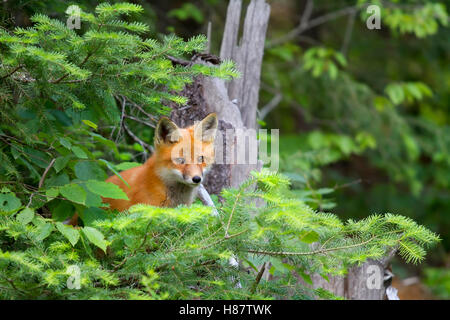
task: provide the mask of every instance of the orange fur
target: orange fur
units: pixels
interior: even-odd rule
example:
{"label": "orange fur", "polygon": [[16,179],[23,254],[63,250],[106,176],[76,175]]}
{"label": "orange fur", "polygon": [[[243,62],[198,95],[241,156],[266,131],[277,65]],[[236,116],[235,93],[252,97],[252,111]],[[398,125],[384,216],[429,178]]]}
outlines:
{"label": "orange fur", "polygon": [[[181,204],[190,205],[195,198],[198,185],[195,180],[199,178],[203,181],[205,172],[214,161],[214,139],[217,126],[217,118],[215,114],[210,114],[198,124],[184,129],[179,128],[166,117],[160,120],[155,131],[155,152],[144,164],[119,173],[129,186],[128,186],[116,175],[109,177],[106,181],[117,185],[128,195],[128,200],[104,198],[103,202],[109,204],[111,209],[123,211],[136,204],[146,204],[164,207],[174,207]],[[70,224],[77,224],[77,218],[75,215]],[[198,134],[201,127],[202,136]],[[183,158],[185,163],[182,163]]]}

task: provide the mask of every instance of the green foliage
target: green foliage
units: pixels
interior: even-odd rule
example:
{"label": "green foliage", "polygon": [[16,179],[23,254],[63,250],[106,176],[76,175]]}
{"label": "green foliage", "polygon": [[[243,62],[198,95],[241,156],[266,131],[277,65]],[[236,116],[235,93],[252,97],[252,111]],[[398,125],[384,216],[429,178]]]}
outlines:
{"label": "green foliage", "polygon": [[[237,189],[223,190],[224,203],[218,207],[219,215],[213,215],[210,207],[195,205],[190,207],[164,208],[141,205],[132,206],[128,212],[107,216],[92,223],[93,227],[85,227],[78,229],[35,215],[31,222],[23,218],[30,213],[0,215],[0,266],[2,270],[0,297],[4,299],[30,298],[49,299],[198,299],[274,298],[288,295],[288,291],[295,291],[295,299],[320,298],[325,299],[338,298],[321,289],[313,290],[294,280],[296,273],[311,284],[310,273],[316,272],[326,277],[330,274],[345,274],[347,268],[368,258],[380,258],[391,248],[398,248],[405,260],[416,263],[424,258],[426,248],[440,240],[435,234],[407,218],[390,214],[370,216],[358,222],[351,220],[344,223],[335,215],[315,211],[289,193],[289,179],[281,175],[264,170],[252,173],[252,178]],[[272,281],[254,282],[262,263],[271,263],[268,272],[277,277]],[[80,269],[80,289],[71,289],[69,284],[73,265]],[[243,262],[238,266],[231,265],[229,259],[233,257]],[[259,199],[260,205],[254,206],[255,199]],[[96,251],[95,247],[101,248],[103,253]]]}
{"label": "green foliage", "polygon": [[[330,209],[334,207],[339,214],[348,217],[365,217],[367,211],[383,212],[394,208],[442,233],[448,233],[450,222],[448,215],[439,214],[449,210],[448,193],[450,177],[449,149],[450,145],[449,116],[448,55],[448,1],[359,1],[355,9],[363,18],[352,21],[352,16],[338,16],[353,5],[348,1],[339,0],[330,5],[316,2],[309,22],[313,25],[320,20],[326,22],[304,30],[298,37],[266,50],[262,72],[261,106],[268,105],[275,96],[282,96],[281,103],[263,121],[267,128],[281,128],[280,147],[282,158],[280,169],[291,177],[299,197],[315,208]],[[367,14],[366,7],[373,4],[381,7],[381,30],[369,30],[366,25]],[[270,29],[272,38],[288,33],[298,21],[291,17],[290,22],[280,21]],[[340,64],[333,53],[343,53],[348,64]],[[304,10],[290,1],[283,9]],[[334,191],[324,195],[314,191],[325,187]],[[337,66],[338,72],[331,71],[324,66],[331,62]],[[450,244],[444,235],[446,248]],[[269,38],[268,43],[277,43]]]}
{"label": "green foliage", "polygon": [[319,77],[323,73],[327,72],[331,79],[336,79],[338,75],[338,65],[344,67],[348,64],[343,54],[332,49],[329,48],[315,47],[312,48],[307,50],[303,56],[304,61],[303,66],[304,69],[310,71],[313,77]]}
{"label": "green foliage", "polygon": [[200,24],[204,21],[204,17],[202,11],[197,8],[194,4],[190,3],[184,3],[180,8],[176,9],[174,9],[168,12],[168,17],[175,17],[180,20],[185,20],[192,19],[196,22]]}
{"label": "green foliage", "polygon": [[450,270],[447,268],[426,268],[425,271],[425,283],[431,290],[433,294],[441,299],[446,299],[446,300],[450,299]]}
{"label": "green foliage", "polygon": [[[20,201],[14,194],[20,195],[23,203],[28,203],[27,207],[51,212],[58,221],[62,221],[77,211],[83,219],[85,224],[89,225],[88,217],[102,208],[101,196],[118,199],[127,198],[122,190],[115,185],[103,181],[108,177],[107,169],[121,178],[118,172],[132,165],[136,147],[131,147],[130,139],[135,140],[129,128],[141,132],[142,127],[147,128],[139,143],[137,149],[144,152],[141,141],[150,141],[149,129],[160,114],[168,114],[170,104],[185,104],[187,99],[177,93],[197,75],[220,77],[227,79],[238,75],[233,63],[227,60],[216,67],[174,65],[168,57],[185,58],[196,52],[204,50],[206,40],[204,36],[196,36],[186,41],[174,35],[163,36],[161,41],[143,36],[149,29],[144,23],[129,20],[143,12],[143,8],[137,4],[123,3],[110,4],[105,2],[97,6],[94,13],[80,11],[81,30],[69,29],[65,23],[42,14],[36,14],[31,17],[32,27],[0,30],[0,80],[3,94],[0,112],[0,157],[4,164],[0,168],[0,182],[11,188],[0,194],[0,208],[6,212],[13,212],[21,208]],[[126,162],[116,167],[111,161]],[[142,159],[151,150],[146,149]]]}

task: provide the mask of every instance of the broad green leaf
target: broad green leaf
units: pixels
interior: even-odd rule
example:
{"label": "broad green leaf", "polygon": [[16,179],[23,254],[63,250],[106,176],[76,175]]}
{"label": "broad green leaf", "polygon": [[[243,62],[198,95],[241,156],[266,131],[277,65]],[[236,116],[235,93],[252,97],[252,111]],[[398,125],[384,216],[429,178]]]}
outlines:
{"label": "broad green leaf", "polygon": [[64,138],[60,138],[59,140],[61,144],[62,145],[66,148],[70,150],[72,146],[71,142]]}
{"label": "broad green leaf", "polygon": [[56,222],[56,227],[60,232],[62,234],[67,238],[72,245],[73,246],[75,246],[78,241],[80,236],[79,231],[71,226],[69,226],[65,225],[60,222]]}
{"label": "broad green leaf", "polygon": [[57,158],[54,164],[54,168],[57,173],[63,169],[65,168],[71,157],[69,156],[62,156]]}
{"label": "broad green leaf", "polygon": [[121,188],[114,184],[109,182],[93,180],[89,180],[86,184],[87,188],[92,192],[106,198],[119,199],[123,199],[128,200],[128,198],[126,194]]}
{"label": "broad green leaf", "polygon": [[59,188],[51,188],[47,190],[46,191],[46,195],[49,201],[57,197],[59,193]]}
{"label": "broad green leaf", "polygon": [[70,201],[81,204],[84,204],[86,200],[86,193],[84,189],[80,186],[76,184],[72,183],[73,184],[67,184],[60,188],[60,194]]}
{"label": "broad green leaf", "polygon": [[130,187],[129,185],[123,178],[120,174],[114,167],[113,165],[106,160],[104,159],[100,159],[98,160],[106,164],[109,169],[117,176],[118,176],[121,180],[126,186]]}
{"label": "broad green leaf", "polygon": [[92,132],[88,133],[93,137],[94,140],[106,146],[113,151],[116,158],[119,158],[119,152],[118,150],[115,142],[105,138],[102,136],[98,134]]}
{"label": "broad green leaf", "polygon": [[100,167],[98,163],[94,161],[78,161],[75,165],[74,169],[76,177],[81,180],[86,181],[92,179],[100,180],[104,180],[107,178],[107,174],[105,172],[102,167]]}
{"label": "broad green leaf", "polygon": [[86,153],[85,154],[84,150],[77,146],[73,146],[71,149],[77,157],[83,159],[87,159],[88,157]]}
{"label": "broad green leaf", "polygon": [[72,217],[75,212],[75,209],[71,202],[64,200],[59,200],[55,206],[51,208],[52,216],[53,219],[57,221],[64,221],[69,218]]}
{"label": "broad green leaf", "polygon": [[16,210],[20,208],[21,204],[20,200],[12,193],[10,193],[2,194],[4,193],[0,194],[0,212],[6,212],[8,213]]}
{"label": "broad green leaf", "polygon": [[64,172],[62,174],[58,175],[52,176],[45,181],[44,185],[48,187],[57,187],[69,184],[69,182],[70,182],[68,174]]}
{"label": "broad green leaf", "polygon": [[34,216],[34,212],[33,210],[29,208],[26,208],[20,212],[16,217],[16,220],[20,222],[21,224],[25,225],[29,223],[33,220]]}
{"label": "broad green leaf", "polygon": [[79,213],[84,225],[87,226],[92,226],[94,222],[94,221],[107,219],[108,218],[108,214],[103,210],[97,207],[89,207],[91,208],[86,208],[82,211]]}
{"label": "broad green leaf", "polygon": [[36,231],[37,233],[36,240],[41,241],[48,237],[51,233],[53,230],[53,226],[51,223],[45,222],[41,224],[40,224],[37,229]]}
{"label": "broad green leaf", "polygon": [[134,162],[123,162],[115,166],[115,169],[119,171],[124,171],[141,165],[141,164]]}
{"label": "broad green leaf", "polygon": [[90,227],[84,227],[82,230],[85,235],[90,242],[100,248],[105,252],[106,252],[107,242],[105,239],[103,234],[98,230],[94,228]]}

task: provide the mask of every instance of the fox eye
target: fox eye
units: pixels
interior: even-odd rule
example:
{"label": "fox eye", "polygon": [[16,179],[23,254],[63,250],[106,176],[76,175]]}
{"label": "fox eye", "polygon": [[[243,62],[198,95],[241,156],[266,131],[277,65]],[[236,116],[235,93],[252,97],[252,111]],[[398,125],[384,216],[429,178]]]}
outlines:
{"label": "fox eye", "polygon": [[205,159],[204,160],[204,156],[199,156],[198,159],[198,163],[203,163]]}
{"label": "fox eye", "polygon": [[180,164],[184,164],[185,163],[185,159],[183,158],[176,158],[175,161],[175,163]]}

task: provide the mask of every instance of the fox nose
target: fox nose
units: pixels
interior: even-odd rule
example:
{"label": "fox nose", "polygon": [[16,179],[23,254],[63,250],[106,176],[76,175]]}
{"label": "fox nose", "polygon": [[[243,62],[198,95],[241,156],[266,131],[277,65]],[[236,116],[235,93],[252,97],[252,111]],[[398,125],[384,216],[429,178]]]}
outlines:
{"label": "fox nose", "polygon": [[200,176],[194,176],[192,179],[193,182],[196,183],[200,183],[202,179]]}

